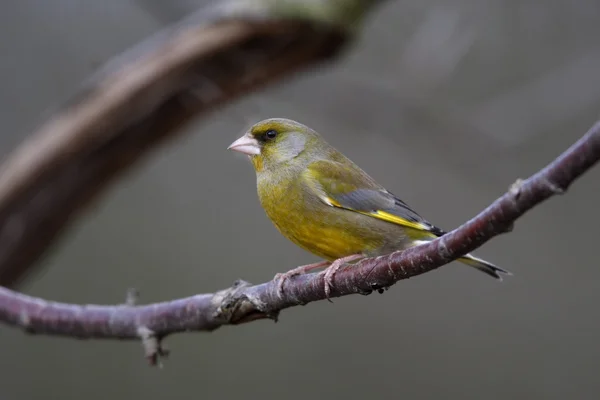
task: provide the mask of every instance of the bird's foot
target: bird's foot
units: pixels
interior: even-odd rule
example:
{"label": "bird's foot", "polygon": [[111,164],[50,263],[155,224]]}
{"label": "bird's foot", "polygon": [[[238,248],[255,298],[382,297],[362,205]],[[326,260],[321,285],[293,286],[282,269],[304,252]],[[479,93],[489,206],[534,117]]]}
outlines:
{"label": "bird's foot", "polygon": [[352,255],[340,258],[332,262],[332,264],[325,270],[318,274],[324,275],[324,287],[326,298],[329,302],[331,302],[330,298],[331,290],[333,287],[333,280],[336,273],[344,264],[364,258],[364,255],[359,254]]}
{"label": "bird's foot", "polygon": [[322,261],[316,263],[300,266],[289,271],[284,273],[277,273],[274,278],[275,281],[277,281],[277,292],[279,297],[282,298],[283,296],[283,289],[285,281],[290,278],[299,275],[307,273],[313,270],[325,267],[329,265],[329,261]]}

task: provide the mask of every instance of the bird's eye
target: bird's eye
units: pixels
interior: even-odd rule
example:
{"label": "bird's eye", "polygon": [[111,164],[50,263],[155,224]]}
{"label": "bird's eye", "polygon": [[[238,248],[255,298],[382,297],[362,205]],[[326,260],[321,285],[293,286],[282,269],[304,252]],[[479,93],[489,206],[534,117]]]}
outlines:
{"label": "bird's eye", "polygon": [[277,131],[273,130],[268,130],[270,131],[265,132],[264,137],[269,140],[273,140],[277,135]]}

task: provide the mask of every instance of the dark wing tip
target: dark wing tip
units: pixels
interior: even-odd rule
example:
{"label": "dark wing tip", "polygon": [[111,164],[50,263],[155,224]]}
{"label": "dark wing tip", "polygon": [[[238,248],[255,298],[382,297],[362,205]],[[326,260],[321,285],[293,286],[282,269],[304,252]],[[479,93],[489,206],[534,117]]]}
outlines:
{"label": "dark wing tip", "polygon": [[429,224],[430,232],[439,237],[443,236],[443,235],[447,233],[443,230],[433,225]]}

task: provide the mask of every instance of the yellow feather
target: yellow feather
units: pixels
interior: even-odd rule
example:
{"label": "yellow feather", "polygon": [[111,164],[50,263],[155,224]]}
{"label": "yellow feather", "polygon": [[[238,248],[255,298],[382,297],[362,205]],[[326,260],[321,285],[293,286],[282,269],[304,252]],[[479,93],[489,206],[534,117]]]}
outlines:
{"label": "yellow feather", "polygon": [[400,225],[415,229],[428,231],[429,227],[421,223],[409,221],[403,218],[396,215],[392,214],[379,210],[366,214],[368,214],[385,221],[391,222]]}
{"label": "yellow feather", "polygon": [[413,239],[422,239],[425,237],[436,237],[436,235],[431,232],[429,226],[422,223],[410,221],[396,215],[383,211],[379,210],[367,212],[353,209],[342,206],[340,203],[329,197],[322,196],[322,198],[325,203],[331,206],[346,209],[368,216],[409,228],[412,229],[406,232],[406,234]]}

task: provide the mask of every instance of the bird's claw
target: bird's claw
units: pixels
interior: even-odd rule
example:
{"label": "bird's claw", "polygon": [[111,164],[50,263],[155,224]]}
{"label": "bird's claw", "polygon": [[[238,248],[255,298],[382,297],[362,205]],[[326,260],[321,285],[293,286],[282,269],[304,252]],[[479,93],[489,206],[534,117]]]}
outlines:
{"label": "bird's claw", "polygon": [[285,273],[277,273],[274,278],[275,281],[277,281],[277,294],[279,298],[283,298],[284,287],[285,281],[291,277],[299,275],[300,273],[293,270]]}
{"label": "bird's claw", "polygon": [[[333,261],[329,267],[319,273],[318,276],[324,276],[324,288],[326,299],[331,303],[330,297],[333,286],[333,279],[336,273],[342,266],[348,262],[354,261],[364,257],[358,254],[340,258],[334,261]],[[280,298],[283,298],[284,286],[286,280],[292,277],[306,273],[318,268],[323,268],[330,263],[327,261],[322,261],[317,263],[301,266],[284,273],[275,274],[274,281],[277,281],[277,293]]]}
{"label": "bird's claw", "polygon": [[328,301],[332,303],[332,301],[330,298],[331,291],[334,287],[333,282],[334,277],[337,271],[348,262],[354,261],[359,259],[363,257],[362,255],[350,255],[352,256],[343,257],[332,262],[332,264],[328,268],[318,274],[324,276],[324,288],[325,296]]}
{"label": "bird's claw", "polygon": [[330,298],[331,291],[333,288],[333,279],[337,270],[344,264],[335,262],[325,270],[318,274],[324,276],[324,289],[326,300],[332,303],[332,301]]}
{"label": "bird's claw", "polygon": [[283,290],[285,281],[290,278],[299,275],[310,272],[315,269],[322,268],[328,265],[330,263],[327,261],[321,261],[316,263],[300,266],[293,269],[284,273],[277,273],[274,278],[274,281],[277,281],[277,293],[279,298],[283,298]]}

